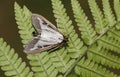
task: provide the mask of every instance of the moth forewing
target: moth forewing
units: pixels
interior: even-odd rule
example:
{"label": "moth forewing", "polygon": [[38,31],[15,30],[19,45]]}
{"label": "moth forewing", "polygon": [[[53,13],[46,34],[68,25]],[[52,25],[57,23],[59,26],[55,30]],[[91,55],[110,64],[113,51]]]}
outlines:
{"label": "moth forewing", "polygon": [[[39,48],[32,50],[31,51],[29,47],[28,49],[25,47],[27,49],[24,49],[24,52],[28,54],[38,53],[43,51],[47,50],[58,47],[62,46],[63,43],[59,44],[51,45],[47,47]],[[30,46],[26,46],[28,47]],[[30,44],[30,43],[29,42],[29,44]]]}
{"label": "moth forewing", "polygon": [[[33,26],[36,28],[34,29],[38,29],[38,27],[35,27],[38,25],[34,23],[37,23],[34,21],[38,21],[37,17],[38,18],[39,18],[45,21],[49,26],[63,35],[63,33],[54,26],[54,25],[41,15],[36,14],[32,14],[32,20]],[[35,24],[36,25],[34,25],[34,24]]]}
{"label": "moth forewing", "polygon": [[61,34],[63,33],[59,31],[55,26],[42,16],[37,14],[32,14],[32,21],[33,25],[37,32],[39,34],[31,40],[25,47],[24,52],[27,53],[35,53],[47,50],[54,48],[58,48],[60,46],[65,42],[66,42],[66,40],[63,34]]}

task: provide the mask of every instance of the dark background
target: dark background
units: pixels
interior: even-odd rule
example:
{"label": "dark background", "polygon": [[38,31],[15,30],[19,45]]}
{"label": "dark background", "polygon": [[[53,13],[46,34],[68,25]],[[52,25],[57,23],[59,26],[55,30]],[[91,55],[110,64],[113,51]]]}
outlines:
{"label": "dark background", "polygon": [[[25,56],[27,55],[24,52],[23,54],[23,49],[20,37],[19,37],[17,25],[15,20],[14,11],[14,3],[15,1],[22,7],[24,5],[34,13],[36,13],[40,14],[49,20],[55,25],[56,25],[55,21],[53,20],[55,20],[53,16],[51,2],[51,0],[2,0],[0,2],[0,38],[4,38],[4,39],[11,47],[15,49],[18,54],[19,52],[19,56],[21,56],[25,62],[26,61],[27,61]],[[88,6],[87,0],[79,0],[81,4],[81,5],[84,9],[87,15],[92,22],[93,20],[90,13]],[[70,0],[61,0],[65,6],[65,7],[67,10],[68,14],[73,21],[73,17],[72,13]],[[5,77],[3,72],[0,69],[0,77]],[[97,0],[99,4],[100,6],[101,4],[101,0]]]}

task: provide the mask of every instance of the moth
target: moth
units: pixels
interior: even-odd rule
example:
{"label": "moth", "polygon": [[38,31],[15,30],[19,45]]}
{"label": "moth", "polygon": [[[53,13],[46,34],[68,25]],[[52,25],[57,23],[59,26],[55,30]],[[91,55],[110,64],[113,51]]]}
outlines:
{"label": "moth", "polygon": [[67,40],[67,38],[61,33],[63,32],[61,32],[51,23],[45,18],[43,16],[36,14],[32,14],[32,18],[31,16],[33,27],[35,28],[36,32],[36,36],[28,42],[29,43],[25,46],[24,51],[24,52],[28,54],[31,53],[36,53],[41,52],[46,50],[55,49],[56,49],[63,45]]}

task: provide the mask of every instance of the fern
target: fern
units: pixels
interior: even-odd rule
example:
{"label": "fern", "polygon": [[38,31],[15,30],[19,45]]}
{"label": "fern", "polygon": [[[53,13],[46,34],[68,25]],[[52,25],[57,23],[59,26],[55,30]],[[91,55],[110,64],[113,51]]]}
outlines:
{"label": "fern", "polygon": [[[26,57],[30,60],[30,64],[32,67],[32,71],[34,72],[34,76],[37,77],[37,76],[50,77],[55,77],[58,73],[58,71],[64,73],[71,65],[72,63],[73,65],[74,60],[70,60],[70,58],[67,54],[64,48],[61,49],[56,52],[50,53],[50,54],[47,52],[43,52],[39,54],[32,54],[27,56],[29,57]],[[34,31],[31,26],[32,25],[28,23],[32,22],[28,20],[30,20],[30,16],[26,15],[27,14],[31,14],[31,13],[27,13],[29,12],[31,12],[27,9],[26,8],[27,12],[24,10],[25,6],[24,6],[21,12],[19,11],[20,12],[21,16],[19,18],[19,14],[18,17],[16,19],[19,24],[18,23],[19,27],[17,28],[19,28],[21,32],[19,32],[22,37],[22,40],[26,40],[29,41],[27,40],[31,39],[32,35],[33,30]],[[20,7],[19,5],[15,3],[15,8],[16,6],[19,7],[18,9],[16,8],[15,10],[19,10]],[[27,26],[25,25],[19,25],[22,24],[23,22],[27,24]],[[29,26],[27,30],[26,32],[26,27]],[[15,11],[16,15],[18,12],[18,11]],[[23,38],[24,37],[31,37],[28,39],[29,38]],[[24,45],[26,42],[23,42]],[[28,18],[26,17],[24,16],[28,16]],[[30,32],[27,31],[31,30],[30,31]],[[22,19],[22,23],[21,21]],[[46,59],[47,57],[47,61]],[[37,68],[39,69],[36,69]]]}
{"label": "fern", "polygon": [[[66,77],[81,77],[81,76],[76,74],[74,70],[70,71],[72,72]],[[65,77],[65,76],[64,75],[64,77]]]}
{"label": "fern", "polygon": [[59,50],[54,53],[50,53],[49,55],[50,55],[52,62],[53,60],[53,65],[55,66],[58,71],[63,73],[66,72],[67,69],[73,64],[75,60],[74,59],[72,60],[71,61],[69,56],[68,56],[66,51],[63,51],[66,49],[63,48]]}
{"label": "fern", "polygon": [[87,55],[88,57],[88,59],[92,60],[98,63],[100,63],[107,66],[114,68],[120,68],[120,62],[118,61],[120,61],[119,57],[114,55],[111,53],[109,53],[109,50],[103,48],[102,49],[100,45],[93,45],[89,50]]}
{"label": "fern", "polygon": [[[119,9],[120,4],[119,0],[114,0],[114,5],[115,15],[114,15],[110,5],[109,0],[102,0],[103,6],[103,11],[101,11],[95,0],[88,0],[89,5],[93,18],[95,22],[94,29],[93,26],[88,19],[88,18],[85,14],[83,9],[81,8],[80,3],[76,0],[71,0],[71,4],[75,20],[76,21],[79,32],[81,32],[81,38],[78,38],[78,35],[75,30],[73,24],[72,26],[72,22],[67,14],[65,9],[64,6],[60,0],[51,0],[54,16],[56,19],[57,24],[58,28],[68,37],[67,47],[62,47],[58,49],[53,52],[49,53],[46,51],[40,53],[32,54],[27,54],[27,59],[29,59],[29,62],[31,66],[32,72],[30,70],[26,65],[25,62],[22,62],[21,58],[18,58],[18,54],[15,54],[13,49],[11,49],[9,45],[5,43],[1,37],[0,42],[0,58],[1,64],[0,62],[1,69],[5,71],[5,75],[8,76],[29,77],[33,77],[31,76],[38,77],[68,77],[117,77],[117,76],[116,72],[115,74],[110,70],[106,69],[107,66],[114,69],[119,69],[120,67],[120,57],[117,55],[120,55],[119,49],[120,41],[119,31],[120,27],[119,17]],[[16,22],[18,25],[19,33],[22,40],[23,46],[28,43],[29,40],[33,38],[33,37],[32,33],[36,30],[32,27],[31,18],[32,13],[24,5],[22,9],[15,1],[15,16]],[[116,14],[116,19],[115,17]]]}
{"label": "fern", "polygon": [[[119,36],[117,34],[120,32],[118,30],[117,32],[114,28],[114,27],[120,23],[115,24],[115,20],[113,19],[115,19],[112,13],[108,2],[106,1],[104,2],[103,0],[103,2],[105,6],[104,5],[105,14],[104,12],[105,16],[105,19],[102,13],[98,7],[95,1],[96,0],[89,0],[89,4],[91,8],[92,13],[96,24],[95,23],[95,27],[98,32],[98,33],[102,33],[101,35],[103,36],[98,38],[95,40],[99,40],[99,42],[96,42],[100,45],[95,46],[95,47],[93,46],[92,46],[89,47],[87,55],[88,55],[88,58],[94,60],[94,61],[102,64],[108,66],[115,68],[119,68],[119,63],[118,61],[119,59],[120,58],[115,55],[111,55],[109,52],[109,50],[115,51],[119,53],[119,44],[118,39],[119,41]],[[73,6],[73,10],[76,20],[77,23],[83,23],[82,22],[82,20],[81,21],[81,22],[79,20],[80,18],[78,20],[78,17],[81,17],[81,20],[82,18],[83,20],[82,16],[85,16],[83,15],[79,15],[83,13],[83,11],[76,0],[74,1],[72,1],[74,5]],[[107,31],[106,24],[106,22],[108,26],[114,26],[112,29],[108,29]],[[89,50],[92,48],[97,48],[96,50]],[[109,34],[106,36],[103,35],[107,32]],[[108,15],[107,13],[106,9],[107,10],[109,11]],[[106,6],[105,4],[106,2],[107,4]],[[102,26],[100,29],[100,25]],[[98,53],[95,51],[99,51]],[[107,55],[107,57],[104,56]],[[99,23],[99,28],[98,26]],[[94,42],[94,44],[93,45],[96,43]],[[79,9],[79,13],[78,11]],[[85,19],[87,18],[83,18]],[[114,35],[115,33],[116,35]],[[113,20],[110,20],[111,19]],[[78,25],[79,27],[79,24]],[[82,32],[82,29],[81,30]],[[87,30],[86,31],[87,33]],[[98,46],[98,48],[97,47]]]}
{"label": "fern", "polygon": [[[71,0],[72,7],[74,15],[76,21],[78,26],[79,26],[79,30],[81,31],[82,37],[84,41],[87,45],[91,45],[95,39],[96,37],[96,33],[92,27],[92,24],[91,26],[90,22],[85,15],[77,0],[73,0],[75,1]],[[76,9],[77,9],[77,10],[76,11]]]}
{"label": "fern", "polygon": [[[60,0],[52,0],[52,2],[53,12],[56,19],[56,21],[58,25],[57,25],[64,34],[68,35],[68,40],[69,40],[67,49],[66,49],[68,53],[68,55],[72,58],[76,58],[80,55],[83,54],[86,49],[86,46],[83,46],[83,42],[79,40],[81,39],[78,39],[78,35],[76,34],[72,24],[72,22],[69,18],[66,13],[66,10]],[[80,51],[82,52],[79,52]]]}
{"label": "fern", "polygon": [[34,73],[30,72],[30,68],[26,66],[26,63],[21,61],[23,60],[20,58],[18,58],[18,54],[14,52],[16,51],[12,48],[10,48],[9,44],[8,46],[6,42],[4,42],[4,41],[1,37],[0,40],[0,65],[2,70],[5,71],[5,75],[11,77],[9,76],[14,77],[31,77],[34,75],[32,74]]}
{"label": "fern", "polygon": [[[38,54],[34,54],[28,55],[28,59],[30,60],[30,63],[34,72],[34,76],[46,76],[50,77],[59,75],[60,77],[59,73],[64,73],[70,70],[66,70],[75,62],[74,59],[75,58],[80,58],[79,55],[82,54],[85,52],[86,48],[87,47],[82,45],[84,44],[78,39],[77,39],[78,37],[73,28],[71,21],[67,15],[65,11],[65,9],[61,2],[62,1],[56,0],[52,0],[53,10],[55,18],[57,18],[56,21],[59,24],[57,25],[64,34],[68,35],[69,40],[68,45],[69,46],[65,49],[66,48],[62,48],[58,50],[57,51],[57,52],[50,53],[44,52]],[[83,12],[83,11],[80,7],[80,6],[77,1],[73,1],[72,3],[73,7],[73,11],[75,15],[76,19],[76,22],[79,23],[81,23],[77,25],[80,27],[79,30],[83,30],[82,34],[83,36],[83,40],[87,40],[86,39],[90,41],[84,41],[86,44],[90,45],[95,42],[94,41],[96,37],[96,33],[93,28],[88,26],[91,26],[91,25],[87,19],[85,18],[87,18]],[[117,62],[118,58],[117,58],[114,60],[109,57],[115,57],[114,55],[110,55],[109,52],[105,51],[107,52],[102,53],[102,57],[99,54],[95,59],[94,58],[90,58],[92,59],[95,61],[104,65],[106,64],[107,65],[110,63],[112,63],[108,66],[112,66],[118,68],[120,68],[116,66],[120,64]],[[99,20],[100,22],[102,27],[96,27],[96,31],[97,30],[99,29],[98,33],[103,33],[104,35],[106,25],[103,17],[101,13],[99,14],[100,10],[95,9],[97,10],[99,15],[100,15],[100,17],[96,17],[99,16],[96,14],[94,14],[92,15],[96,18],[95,19],[96,24],[99,24],[98,19],[101,19]],[[104,61],[100,62],[103,58],[105,53],[108,54],[109,54],[109,56],[105,58],[105,62],[106,60],[105,64]],[[84,17],[80,20],[85,19],[84,22],[83,22],[77,21],[81,19],[76,17],[82,16]],[[92,57],[90,56],[89,56],[92,51],[90,47],[88,55],[88,58]],[[83,28],[80,24],[86,24],[86,26],[84,27]],[[96,42],[100,45],[104,45],[99,42]],[[104,48],[100,48],[100,50],[106,51],[102,49]],[[73,6],[78,5],[77,8]],[[89,31],[90,29],[90,32],[87,32],[87,33],[84,31]],[[88,34],[89,35],[84,36],[84,34]],[[89,33],[93,33],[93,35],[90,35]],[[80,50],[82,50],[82,53],[81,52],[78,52]],[[99,58],[101,57],[101,59],[98,60],[97,58]],[[80,15],[77,13],[81,12]],[[95,54],[95,53],[91,55],[94,56]],[[91,39],[89,40],[89,37],[91,37]],[[85,22],[88,22],[87,25]],[[101,40],[101,37],[98,38]],[[89,46],[92,47],[94,48],[94,46]],[[70,59],[70,57],[73,58],[73,59]],[[26,22],[25,20],[22,22]],[[20,33],[20,34],[24,36],[24,35]],[[20,26],[22,25],[17,24]],[[91,12],[94,13],[94,12],[95,11]],[[89,28],[87,29],[86,29],[87,27]],[[113,62],[110,62],[111,60]],[[92,62],[93,64],[95,63],[93,62]],[[101,69],[103,69],[102,66]],[[107,73],[106,70],[105,73]],[[32,30],[31,33],[32,35]],[[83,47],[82,49],[80,48]],[[80,53],[81,54],[77,54],[79,53]],[[92,3],[91,5],[93,5]],[[81,42],[82,44],[80,44]],[[107,48],[106,46],[105,48]],[[110,48],[109,46],[108,48]],[[93,51],[95,51],[94,49]],[[88,62],[87,60],[86,62]],[[60,6],[62,7],[59,7]],[[76,11],[77,10],[79,11]],[[23,16],[24,18],[24,15]],[[26,34],[27,36],[27,33]],[[110,41],[111,43],[111,40]],[[46,59],[48,60],[45,60]],[[115,62],[117,63],[114,63]],[[53,70],[50,70],[51,69]],[[77,51],[77,53],[76,52]]]}
{"label": "fern", "polygon": [[[119,0],[114,0],[114,9],[117,17],[117,21],[120,21],[120,11],[119,6],[120,8],[120,4]],[[118,29],[119,29],[119,28],[118,27]]]}
{"label": "fern", "polygon": [[[108,36],[114,39],[119,42],[120,42],[120,36],[119,35],[120,31],[116,29],[113,29],[108,32]],[[119,22],[118,25],[115,26],[119,27]]]}
{"label": "fern", "polygon": [[115,77],[118,76],[113,73],[109,71],[104,68],[93,62],[88,59],[87,60],[83,58],[84,59],[81,59],[75,68],[75,72],[82,77]]}
{"label": "fern", "polygon": [[[58,74],[58,70],[55,69],[54,65],[52,65],[52,61],[51,63],[50,57],[49,57],[47,52],[43,52],[43,53],[36,54],[28,55],[28,59],[30,60],[30,64],[32,67],[33,72],[34,70],[34,76],[37,77],[41,76],[46,77],[54,77]],[[47,55],[47,56],[46,57],[46,55]]]}
{"label": "fern", "polygon": [[96,0],[87,0],[89,1],[89,5],[93,16],[95,21],[95,24],[96,32],[100,34],[105,32],[106,31],[106,27],[107,23],[106,25],[104,17],[100,9],[95,1]]}
{"label": "fern", "polygon": [[[90,50],[88,52],[88,56],[89,60],[91,58],[95,61],[104,65],[112,67],[119,68],[118,64],[119,65],[120,64],[116,61],[120,58],[115,55],[111,55],[111,53],[109,51],[111,50],[115,52],[115,51],[119,53],[119,42],[117,42],[119,38],[117,35],[114,35],[119,33],[116,33],[120,31],[116,31],[115,28],[113,28],[120,23],[118,21],[118,23],[113,25],[111,24],[113,27],[114,25],[114,27],[110,28],[105,33],[103,32],[104,35],[98,39],[97,43],[98,45],[96,46],[95,47],[96,50]],[[99,22],[101,20],[97,21],[97,20],[101,18],[101,19],[106,20],[106,16],[105,19],[102,14],[101,16],[99,13],[100,16],[99,18],[98,14],[99,12],[100,14],[100,10],[99,9],[97,10],[96,8],[96,11],[97,13],[93,14],[93,17],[96,17],[94,18],[95,22]],[[93,6],[94,3],[95,4],[96,4],[97,3],[93,0],[89,0],[89,5],[92,6]],[[106,6],[107,8],[105,9],[103,10],[105,10],[109,9],[109,12],[110,10],[110,8],[108,8],[108,5]],[[91,6],[91,10],[94,9],[94,6],[93,8]],[[110,17],[114,16],[110,13],[108,13],[112,16]],[[114,20],[112,20],[113,22],[114,24]],[[98,46],[98,49],[96,49],[97,47]],[[94,12],[93,10],[92,14]],[[107,25],[105,24],[104,24],[102,25]],[[107,33],[107,35],[104,34]],[[117,39],[114,38],[117,37]],[[94,47],[90,46],[93,48],[94,48]],[[96,51],[97,51],[99,52],[97,53]],[[104,56],[107,55],[107,57]],[[108,4],[110,3],[106,3]],[[96,5],[94,5],[95,7]],[[107,21],[106,23],[108,23]]]}
{"label": "fern", "polygon": [[[32,67],[32,71],[34,72],[34,76],[36,77],[40,76],[47,77],[55,77],[58,72],[57,71],[53,65],[51,64],[53,63],[50,59],[49,54],[48,56],[48,52],[42,52],[44,53],[36,54],[30,54],[26,57],[30,60],[30,63]],[[34,30],[31,24],[31,13],[24,5],[23,9],[19,9],[21,8],[16,2],[15,5],[15,15],[19,16],[16,18],[17,22],[19,22],[18,26],[19,25],[18,29],[19,28],[21,32],[19,32],[21,37],[23,41],[23,45],[27,43],[29,39],[30,40],[33,36],[32,33]],[[20,11],[18,13],[18,10],[22,10]],[[55,73],[56,71],[56,75]],[[17,15],[18,14],[20,15]],[[54,70],[51,70],[52,69]]]}
{"label": "fern", "polygon": [[110,7],[110,5],[109,0],[102,0],[104,13],[105,17],[105,20],[107,24],[107,26],[112,26],[116,23],[115,18],[115,16],[114,16]]}
{"label": "fern", "polygon": [[100,38],[100,41],[99,39],[98,44],[102,45],[102,47],[113,51],[119,53],[120,53],[119,49],[120,51],[120,42],[119,42],[113,38],[106,36],[102,36],[104,37]]}
{"label": "fern", "polygon": [[34,30],[33,26],[32,28],[31,19],[31,13],[24,5],[23,10],[15,1],[15,6],[14,4],[15,8],[15,16],[16,22],[19,26],[18,25],[19,33],[20,35],[21,33],[20,37],[22,38],[22,42],[23,44],[27,44],[28,43],[28,39],[29,41],[33,36],[32,37],[32,33]]}
{"label": "fern", "polygon": [[[118,22],[119,20],[120,22],[120,8],[119,10],[120,5],[120,1],[118,0],[114,0],[114,6],[115,14]],[[119,30],[120,28],[119,24],[120,25],[119,23],[118,26],[115,27]]]}

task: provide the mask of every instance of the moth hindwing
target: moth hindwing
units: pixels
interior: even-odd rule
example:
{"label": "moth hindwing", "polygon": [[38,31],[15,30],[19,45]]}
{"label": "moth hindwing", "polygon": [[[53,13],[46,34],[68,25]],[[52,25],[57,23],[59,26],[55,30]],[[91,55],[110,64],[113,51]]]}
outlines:
{"label": "moth hindwing", "polygon": [[32,39],[31,39],[25,47],[24,50],[25,53],[36,53],[40,52],[54,48],[57,48],[62,45],[66,42],[66,38],[64,36],[55,26],[42,16],[37,14],[32,14],[32,23],[36,31],[37,35]]}

